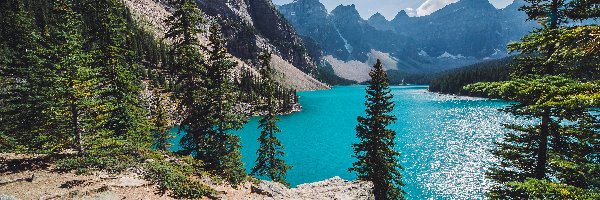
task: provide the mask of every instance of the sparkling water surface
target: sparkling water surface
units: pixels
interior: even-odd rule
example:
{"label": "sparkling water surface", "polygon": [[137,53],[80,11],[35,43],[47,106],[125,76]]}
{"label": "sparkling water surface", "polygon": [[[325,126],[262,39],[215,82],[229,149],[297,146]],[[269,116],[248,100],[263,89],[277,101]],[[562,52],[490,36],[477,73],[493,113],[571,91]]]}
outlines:
{"label": "sparkling water surface", "polygon": [[[394,96],[395,109],[393,113],[399,120],[390,127],[397,132],[397,149],[401,154],[401,163],[405,169],[402,174],[407,199],[484,199],[484,193],[492,182],[484,177],[486,169],[496,161],[489,152],[494,146],[494,142],[499,140],[503,132],[502,124],[516,122],[514,118],[497,110],[505,106],[508,102],[473,98],[457,97],[427,92],[427,86],[394,86],[391,91]],[[300,92],[300,102],[303,107],[303,111],[282,117],[278,124],[282,132],[278,136],[284,145],[286,154],[285,159],[293,168],[288,172],[287,179],[294,187],[299,184],[319,181],[337,176],[351,181],[357,177],[348,171],[355,159],[351,157],[353,153],[351,145],[356,142],[355,129],[358,115],[364,115],[365,86],[339,86],[330,90],[318,91]],[[253,118],[243,129],[237,132],[241,137],[243,160],[248,171],[254,166],[258,144],[257,139],[260,133],[258,129],[258,118]]]}

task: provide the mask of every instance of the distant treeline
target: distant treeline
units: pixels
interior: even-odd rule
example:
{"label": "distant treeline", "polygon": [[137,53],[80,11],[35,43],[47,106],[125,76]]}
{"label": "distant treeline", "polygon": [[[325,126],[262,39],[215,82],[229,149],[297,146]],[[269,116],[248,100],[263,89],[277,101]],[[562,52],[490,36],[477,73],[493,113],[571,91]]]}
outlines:
{"label": "distant treeline", "polygon": [[489,82],[504,81],[509,79],[510,66],[514,61],[514,56],[513,56],[495,60],[487,61],[452,70],[444,72],[433,76],[434,77],[430,82],[429,91],[447,94],[451,94],[473,96],[481,96],[462,89],[465,86],[473,83],[482,82]]}

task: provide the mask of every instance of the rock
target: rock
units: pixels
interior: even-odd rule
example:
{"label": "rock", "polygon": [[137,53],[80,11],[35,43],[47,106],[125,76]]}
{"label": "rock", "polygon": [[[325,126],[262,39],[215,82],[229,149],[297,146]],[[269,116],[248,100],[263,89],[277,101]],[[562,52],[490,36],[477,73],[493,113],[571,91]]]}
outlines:
{"label": "rock", "polygon": [[0,200],[19,200],[15,197],[10,195],[0,194]]}
{"label": "rock", "polygon": [[252,185],[251,188],[251,193],[254,193],[270,197],[289,197],[289,189],[285,186],[282,184],[274,182],[268,181],[259,181],[261,182],[257,185]]}
{"label": "rock", "polygon": [[330,179],[318,182],[298,185],[298,187],[290,189],[279,183],[268,181],[262,181],[258,184],[251,187],[251,192],[269,197],[273,199],[320,199],[338,199],[342,200],[351,199],[374,199],[372,192],[373,185],[371,182],[361,181],[347,181],[337,176]]}
{"label": "rock", "polygon": [[117,194],[111,191],[105,191],[107,192],[103,192],[90,197],[84,197],[84,199],[91,200],[113,200],[124,199]]}
{"label": "rock", "polygon": [[371,182],[363,181],[347,181],[337,176],[330,179],[318,182],[299,185],[297,188],[291,189],[294,195],[301,199],[370,199],[374,199],[372,192],[373,185]]}
{"label": "rock", "polygon": [[113,185],[112,183],[112,185],[120,187],[140,187],[148,184],[149,183],[145,180],[140,179],[133,177],[127,176],[119,178]]}

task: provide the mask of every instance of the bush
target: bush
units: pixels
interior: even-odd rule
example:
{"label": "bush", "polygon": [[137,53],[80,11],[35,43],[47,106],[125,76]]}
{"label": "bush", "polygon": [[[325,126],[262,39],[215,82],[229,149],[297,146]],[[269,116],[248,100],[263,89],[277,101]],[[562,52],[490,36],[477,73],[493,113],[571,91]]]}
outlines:
{"label": "bush", "polygon": [[199,198],[205,196],[213,196],[216,192],[211,188],[205,185],[201,182],[199,180],[193,179],[193,175],[198,172],[201,163],[188,156],[187,156],[176,162],[172,162],[160,160],[147,163],[145,167],[146,171],[146,178],[151,181],[159,185],[159,189],[164,193],[167,191],[171,191],[171,195],[178,198]]}
{"label": "bush", "polygon": [[115,150],[114,148],[110,150],[97,150],[89,151],[81,155],[59,159],[56,163],[56,170],[61,171],[71,171],[75,170],[77,174],[81,174],[88,173],[95,170],[104,171],[111,173],[116,173],[121,172],[130,167],[134,167],[143,161],[144,156],[137,151],[130,151],[123,149]]}

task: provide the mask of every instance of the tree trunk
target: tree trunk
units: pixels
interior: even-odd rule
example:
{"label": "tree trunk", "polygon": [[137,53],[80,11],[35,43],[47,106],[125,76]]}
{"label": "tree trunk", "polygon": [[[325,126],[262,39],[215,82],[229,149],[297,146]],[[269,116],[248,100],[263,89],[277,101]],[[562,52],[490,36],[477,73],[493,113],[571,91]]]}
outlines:
{"label": "tree trunk", "polygon": [[82,137],[81,132],[79,128],[78,113],[77,107],[73,101],[71,104],[71,121],[74,135],[76,136],[76,147],[79,154],[83,153]]}
{"label": "tree trunk", "polygon": [[535,168],[535,178],[538,179],[545,179],[546,166],[547,162],[548,140],[550,128],[551,123],[550,112],[549,108],[545,108],[545,109],[542,116],[542,120],[540,133],[539,138],[539,145],[538,149],[537,162]]}

